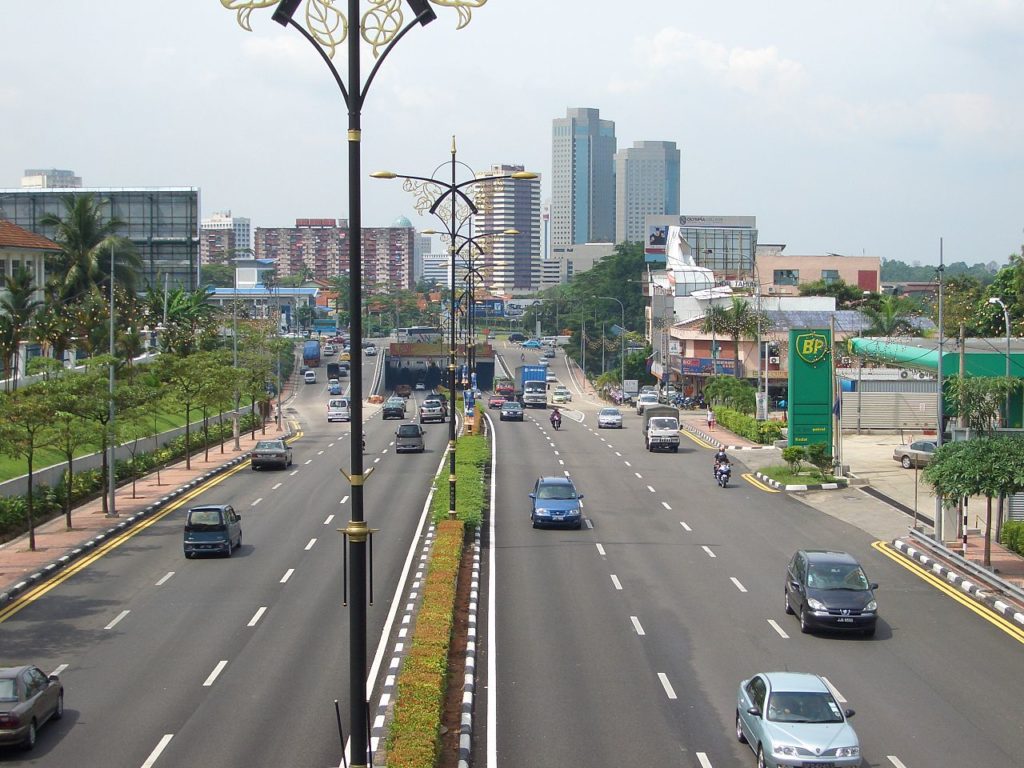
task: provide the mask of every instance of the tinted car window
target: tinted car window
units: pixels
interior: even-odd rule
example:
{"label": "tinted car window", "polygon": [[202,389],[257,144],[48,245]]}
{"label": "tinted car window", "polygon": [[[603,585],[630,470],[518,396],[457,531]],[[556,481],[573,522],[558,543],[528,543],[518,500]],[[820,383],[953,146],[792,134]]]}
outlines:
{"label": "tinted car window", "polygon": [[563,500],[575,499],[577,495],[575,490],[572,486],[558,484],[560,485],[541,485],[537,493],[537,497],[542,499]]}
{"label": "tinted car window", "polygon": [[756,677],[751,679],[746,688],[749,697],[753,705],[759,708],[763,708],[766,692],[766,685],[762,678]]}
{"label": "tinted car window", "polygon": [[839,723],[844,721],[839,707],[832,696],[826,692],[781,692],[772,694],[767,711],[767,718],[774,721],[798,723]]}
{"label": "tinted car window", "polygon": [[816,589],[832,590],[837,589],[847,589],[860,591],[869,589],[869,584],[863,571],[859,566],[842,564],[811,564],[807,577],[807,585]]}
{"label": "tinted car window", "polygon": [[195,530],[219,530],[223,528],[223,524],[220,510],[212,509],[194,509],[190,511],[187,525]]}
{"label": "tinted car window", "polygon": [[17,691],[15,678],[0,678],[0,701],[17,701]]}
{"label": "tinted car window", "polygon": [[420,434],[419,428],[414,425],[402,425],[398,431],[398,435],[404,437],[414,437]]}

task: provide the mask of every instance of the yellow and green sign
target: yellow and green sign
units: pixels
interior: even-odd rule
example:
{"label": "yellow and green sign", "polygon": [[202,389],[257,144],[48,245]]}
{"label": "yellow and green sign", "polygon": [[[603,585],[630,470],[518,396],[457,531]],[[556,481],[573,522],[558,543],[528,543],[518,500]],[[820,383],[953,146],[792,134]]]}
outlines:
{"label": "yellow and green sign", "polygon": [[832,384],[831,335],[828,329],[795,329],[789,331],[789,350],[788,427],[788,444],[805,446],[816,443],[823,443],[828,446],[832,446]]}

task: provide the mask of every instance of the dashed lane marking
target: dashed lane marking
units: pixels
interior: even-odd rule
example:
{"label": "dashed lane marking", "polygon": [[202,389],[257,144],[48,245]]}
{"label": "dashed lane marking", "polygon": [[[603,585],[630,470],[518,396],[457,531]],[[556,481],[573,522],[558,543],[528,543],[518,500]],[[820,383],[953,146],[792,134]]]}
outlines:
{"label": "dashed lane marking", "polygon": [[130,612],[130,610],[123,610],[109,623],[103,628],[106,630],[112,629],[127,616]]}
{"label": "dashed lane marking", "polygon": [[313,548],[317,540],[315,537],[310,539],[310,540],[307,544],[304,549],[308,551]]}
{"label": "dashed lane marking", "polygon": [[613,584],[616,590],[621,590],[623,589],[620,581],[615,574],[611,574],[610,577]]}
{"label": "dashed lane marking", "polygon": [[294,569],[288,569],[283,576],[280,581],[281,584],[286,583],[290,579],[294,572]]}
{"label": "dashed lane marking", "polygon": [[697,752],[696,755],[701,768],[712,768],[712,764],[706,754],[702,752]]}
{"label": "dashed lane marking", "polygon": [[176,572],[171,571],[166,574],[159,580],[155,584],[155,586],[161,586],[167,582]]}
{"label": "dashed lane marking", "polygon": [[212,686],[216,679],[226,666],[228,662],[227,660],[220,660],[204,682],[202,687],[208,687]]}
{"label": "dashed lane marking", "polygon": [[152,768],[173,737],[173,734],[165,734],[154,749],[150,754],[140,768]]}
{"label": "dashed lane marking", "polygon": [[630,616],[630,620],[638,636],[644,636],[645,632],[637,616]]}
{"label": "dashed lane marking", "polygon": [[332,514],[326,517],[323,524],[326,525],[330,525],[336,515]]}
{"label": "dashed lane marking", "polygon": [[658,673],[658,677],[663,687],[668,698],[672,700],[677,699],[677,696],[672,686],[667,677],[664,673]]}
{"label": "dashed lane marking", "polygon": [[280,482],[279,482],[272,486],[272,490],[276,490],[282,486],[284,484]]}
{"label": "dashed lane marking", "polygon": [[714,558],[718,557],[715,554],[708,546],[704,545],[703,544],[702,548],[706,553],[709,557]]}
{"label": "dashed lane marking", "polygon": [[745,593],[748,591],[742,583],[738,579],[734,577],[729,577],[732,582],[741,593]]}
{"label": "dashed lane marking", "polygon": [[264,606],[259,608],[251,619],[246,626],[250,627],[254,627],[259,621],[268,608]]}
{"label": "dashed lane marking", "polygon": [[680,521],[680,525],[684,528],[684,530],[688,532],[692,532],[692,528],[685,522],[684,521]]}
{"label": "dashed lane marking", "polygon": [[789,635],[784,631],[776,621],[772,619],[768,619],[767,621],[772,628],[778,633],[778,635],[784,639],[788,639]]}
{"label": "dashed lane marking", "polygon": [[596,543],[596,546],[597,550],[602,557],[606,556],[606,553],[604,548],[602,544],[600,543]]}

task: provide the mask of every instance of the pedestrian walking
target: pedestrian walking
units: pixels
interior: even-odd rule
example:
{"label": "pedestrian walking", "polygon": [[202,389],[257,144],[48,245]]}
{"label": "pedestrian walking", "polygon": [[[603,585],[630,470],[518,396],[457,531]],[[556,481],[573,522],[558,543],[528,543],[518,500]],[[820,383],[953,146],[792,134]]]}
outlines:
{"label": "pedestrian walking", "polygon": [[716,422],[714,410],[709,406],[707,410],[706,418],[708,427],[710,431],[714,431]]}

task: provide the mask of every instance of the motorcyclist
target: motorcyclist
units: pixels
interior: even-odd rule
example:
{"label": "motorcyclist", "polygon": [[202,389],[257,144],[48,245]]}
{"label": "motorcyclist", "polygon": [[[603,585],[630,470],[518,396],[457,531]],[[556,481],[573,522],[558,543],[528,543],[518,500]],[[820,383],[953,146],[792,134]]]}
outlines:
{"label": "motorcyclist", "polygon": [[552,412],[550,416],[550,421],[553,427],[557,429],[560,428],[562,417],[559,410],[556,406]]}
{"label": "motorcyclist", "polygon": [[717,478],[719,467],[724,464],[728,465],[731,463],[727,454],[723,447],[719,449],[714,455],[714,476]]}

